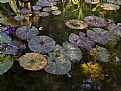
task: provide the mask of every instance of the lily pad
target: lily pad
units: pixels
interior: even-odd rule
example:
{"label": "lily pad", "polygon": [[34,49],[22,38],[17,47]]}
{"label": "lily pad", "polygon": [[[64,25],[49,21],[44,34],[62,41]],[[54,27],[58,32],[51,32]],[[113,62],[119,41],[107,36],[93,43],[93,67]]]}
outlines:
{"label": "lily pad", "polygon": [[38,12],[38,16],[44,17],[49,16],[49,13],[47,12]]}
{"label": "lily pad", "polygon": [[7,3],[11,0],[0,0],[0,3]]}
{"label": "lily pad", "polygon": [[85,0],[86,3],[95,4],[101,3],[100,2],[100,0]]}
{"label": "lily pad", "polygon": [[106,19],[105,21],[103,18],[95,16],[88,16],[84,18],[84,22],[85,22],[89,25],[93,27],[106,27],[107,25]]}
{"label": "lily pad", "polygon": [[110,3],[112,3],[116,4],[121,5],[121,0],[106,0]]}
{"label": "lily pad", "polygon": [[106,3],[106,4],[101,5],[101,7],[105,10],[117,10],[121,7],[119,5],[111,4]]}
{"label": "lily pad", "polygon": [[83,21],[76,19],[71,19],[73,20],[69,20],[65,22],[66,26],[67,26],[72,29],[84,29],[88,27],[88,24],[87,24]]}
{"label": "lily pad", "polygon": [[55,10],[51,12],[53,13],[51,14],[56,15],[60,15],[62,12],[59,10]]}
{"label": "lily pad", "polygon": [[108,39],[107,41],[105,34],[109,31],[107,31],[101,28],[93,28],[93,32],[92,30],[87,30],[87,36],[92,40],[95,42],[102,44],[107,44],[108,43]]}
{"label": "lily pad", "polygon": [[69,42],[81,47],[87,49],[87,50],[91,50],[93,45],[94,45],[94,42],[92,41],[87,37],[84,36],[86,36],[83,32],[79,32],[79,35],[77,35],[73,33],[69,35]]}
{"label": "lily pad", "polygon": [[0,73],[1,75],[8,71],[11,67],[13,65],[13,61],[9,56],[5,57],[5,56],[0,54]]}
{"label": "lily pad", "polygon": [[31,10],[26,8],[23,8],[19,11],[23,14],[32,13],[32,11]]}
{"label": "lily pad", "polygon": [[37,11],[42,9],[42,7],[40,6],[32,6],[33,10]]}
{"label": "lily pad", "polygon": [[12,40],[5,32],[1,32],[0,35],[0,41],[1,45],[2,43],[6,43]]}
{"label": "lily pad", "polygon": [[36,53],[26,53],[26,54],[22,56],[18,59],[19,61],[20,66],[27,70],[34,71],[40,70],[44,68],[47,64],[47,60],[42,54]]}
{"label": "lily pad", "polygon": [[64,42],[63,41],[63,46],[64,50],[63,54],[69,58],[73,63],[75,60],[80,61],[82,57],[82,53],[80,49],[81,48],[79,48],[75,45],[70,43]]}
{"label": "lily pad", "polygon": [[0,27],[0,32],[5,32],[6,29],[7,31],[7,27]]}
{"label": "lily pad", "polygon": [[49,53],[48,59],[48,63],[46,67],[44,69],[46,72],[57,75],[61,75],[68,74],[68,73],[71,69],[71,63],[69,59],[67,58],[69,57],[64,56],[60,57],[56,56],[56,53],[51,53],[53,52]]}
{"label": "lily pad", "polygon": [[24,16],[22,15],[17,15],[16,17],[15,15],[15,20],[18,21],[20,21],[24,19]]}
{"label": "lily pad", "polygon": [[32,38],[28,43],[29,47],[31,51],[44,54],[48,53],[53,50],[55,46],[55,42],[51,37],[45,36],[36,36]]}
{"label": "lily pad", "polygon": [[23,27],[19,27],[16,31],[16,36],[23,40],[27,40],[30,39],[38,34],[39,34],[39,32],[37,28],[33,26],[21,26]]}
{"label": "lily pad", "polygon": [[109,60],[110,53],[108,52],[106,48],[98,46],[95,47],[97,48],[93,48],[90,52],[90,53],[96,60],[104,62],[108,62]]}
{"label": "lily pad", "polygon": [[51,8],[50,7],[46,7],[42,9],[44,10],[43,11],[47,12],[51,12]]}

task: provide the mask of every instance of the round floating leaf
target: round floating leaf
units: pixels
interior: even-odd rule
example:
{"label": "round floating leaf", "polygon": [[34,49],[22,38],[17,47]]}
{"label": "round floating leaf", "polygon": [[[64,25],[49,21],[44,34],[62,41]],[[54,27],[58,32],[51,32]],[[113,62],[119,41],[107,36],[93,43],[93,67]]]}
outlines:
{"label": "round floating leaf", "polygon": [[51,8],[50,7],[46,7],[42,9],[44,10],[43,11],[47,12],[51,12]]}
{"label": "round floating leaf", "polygon": [[32,13],[32,12],[29,8],[29,11],[27,8],[23,8],[20,10],[22,14]]}
{"label": "round floating leaf", "polygon": [[42,9],[42,7],[40,6],[32,6],[33,10],[37,11]]}
{"label": "round floating leaf", "polygon": [[56,6],[51,6],[51,10],[58,10],[58,7]]}
{"label": "round floating leaf", "polygon": [[53,13],[51,14],[56,15],[60,15],[62,12],[59,10],[55,10],[51,12]]}
{"label": "round floating leaf", "polygon": [[37,28],[33,26],[21,26],[23,27],[19,27],[16,31],[16,36],[23,40],[27,40],[30,39],[38,34],[39,34],[39,32]]}
{"label": "round floating leaf", "polygon": [[49,53],[48,62],[47,66],[44,68],[45,71],[52,74],[61,75],[68,74],[68,73],[71,69],[71,63],[68,58],[69,57],[64,56],[60,57],[56,56],[58,54],[54,53],[50,52],[52,53]]}
{"label": "round floating leaf", "polygon": [[0,35],[0,41],[1,45],[2,43],[6,43],[12,40],[5,32],[1,32]]}
{"label": "round floating leaf", "polygon": [[7,27],[0,27],[0,32],[5,32],[6,29],[7,31]]}
{"label": "round floating leaf", "polygon": [[81,33],[80,31],[79,36],[73,33],[69,35],[69,42],[81,47],[87,49],[87,50],[91,50],[93,45],[94,45],[94,41],[93,43],[88,37],[85,37],[85,35],[82,31]]}
{"label": "round floating leaf", "polygon": [[98,46],[95,47],[97,48],[93,48],[90,52],[90,53],[96,60],[104,62],[108,62],[109,60],[110,53],[108,52],[106,48]]}
{"label": "round floating leaf", "polygon": [[47,12],[38,12],[38,16],[44,17],[49,16],[49,13]]}
{"label": "round floating leaf", "polygon": [[0,0],[0,3],[7,3],[11,0]]}
{"label": "round floating leaf", "polygon": [[100,0],[85,0],[86,3],[95,4],[101,3],[100,2]]}
{"label": "round floating leaf", "polygon": [[5,56],[0,54],[0,73],[1,75],[9,70],[13,64],[13,62],[11,58],[9,56],[5,57]]}
{"label": "round floating leaf", "polygon": [[93,32],[92,30],[87,30],[87,36],[92,40],[98,43],[103,44],[107,44],[108,43],[108,39],[107,41],[105,34],[109,31],[107,31],[101,28],[93,28]]}
{"label": "round floating leaf", "polygon": [[22,15],[17,15],[16,17],[15,15],[15,20],[18,21],[20,21],[24,19],[24,16]]}
{"label": "round floating leaf", "polygon": [[100,6],[105,10],[117,10],[121,7],[119,6],[114,4],[110,4],[106,3],[108,4],[104,4]]}
{"label": "round floating leaf", "polygon": [[106,0],[110,3],[112,3],[116,4],[121,5],[121,0]]}
{"label": "round floating leaf", "polygon": [[26,53],[26,54],[22,56],[18,59],[19,61],[20,66],[27,70],[29,70],[34,71],[43,69],[47,64],[47,60],[42,54],[36,53]]}
{"label": "round floating leaf", "polygon": [[45,36],[36,36],[34,37],[30,40],[28,44],[31,51],[44,54],[48,53],[53,50],[55,46],[55,42],[51,37]]}
{"label": "round floating leaf", "polygon": [[84,18],[84,21],[91,26],[96,27],[103,27],[107,26],[107,24],[106,20],[103,19],[103,18],[95,16],[88,16]]}
{"label": "round floating leaf", "polygon": [[87,24],[83,21],[76,19],[71,19],[73,20],[69,20],[64,23],[70,28],[73,29],[84,29],[88,27],[88,24]]}
{"label": "round floating leaf", "polygon": [[63,41],[63,46],[64,50],[63,54],[69,58],[70,60],[74,61],[75,60],[80,61],[82,57],[82,53],[80,49],[81,48],[79,48],[75,45],[70,43],[64,42]]}

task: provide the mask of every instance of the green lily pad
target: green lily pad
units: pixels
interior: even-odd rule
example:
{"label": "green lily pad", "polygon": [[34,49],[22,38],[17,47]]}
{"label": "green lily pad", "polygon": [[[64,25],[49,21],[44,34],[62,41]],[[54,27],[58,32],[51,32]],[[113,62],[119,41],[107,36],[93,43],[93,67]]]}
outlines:
{"label": "green lily pad", "polygon": [[48,58],[48,63],[46,67],[44,69],[46,72],[57,75],[61,75],[68,74],[68,73],[71,69],[71,63],[69,59],[67,58],[69,57],[63,56],[57,56],[57,54],[52,52],[50,52]]}
{"label": "green lily pad", "polygon": [[9,56],[5,57],[5,56],[0,54],[0,73],[1,75],[8,71],[11,67],[13,65],[13,61],[12,60]]}
{"label": "green lily pad", "polygon": [[97,48],[93,48],[90,52],[90,53],[96,60],[104,62],[108,62],[109,60],[110,53],[108,52],[106,48],[98,46],[95,47]]}

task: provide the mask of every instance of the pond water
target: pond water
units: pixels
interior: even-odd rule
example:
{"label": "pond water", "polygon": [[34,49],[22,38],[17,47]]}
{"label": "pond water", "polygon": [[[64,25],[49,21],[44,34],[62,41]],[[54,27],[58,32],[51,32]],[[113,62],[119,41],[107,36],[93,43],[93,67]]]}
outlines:
{"label": "pond water", "polygon": [[[120,10],[121,0],[107,0],[102,1],[96,0],[71,0],[69,1],[53,0],[0,0],[0,25],[1,23],[0,37],[0,91],[121,91],[121,38],[121,8]],[[43,54],[48,61],[44,69],[39,70],[35,71],[37,67],[33,66],[37,62],[34,56],[25,56],[26,53],[30,53],[33,52]],[[6,61],[12,60],[13,64],[6,63],[6,66],[3,67],[4,59],[9,56],[11,59]],[[9,53],[4,49],[11,45],[15,48]],[[63,49],[54,49],[53,45],[59,44]],[[58,8],[59,11],[56,16],[51,12],[54,11]],[[23,58],[22,60],[23,68],[20,62],[20,57],[23,57],[23,55],[29,59]],[[34,10],[33,6],[41,6],[42,9],[38,8]],[[92,16],[87,23],[85,17]],[[14,40],[17,45],[11,44],[10,40]],[[27,65],[28,60],[32,61],[28,64],[35,68],[33,68]],[[109,4],[113,4],[111,7],[104,5],[108,3]],[[48,11],[42,8],[49,7]],[[15,16],[23,16],[16,19]],[[88,25],[83,25],[82,21],[83,21]],[[24,47],[20,47],[21,44],[24,44]],[[43,63],[38,64],[42,66],[43,66]],[[25,9],[22,14],[23,7]],[[85,28],[83,29],[75,29],[77,28]],[[50,68],[49,62],[52,64]],[[54,2],[58,3],[55,6]],[[113,5],[119,5],[114,7]],[[3,26],[5,30],[1,28]],[[36,49],[36,45],[39,46]],[[3,58],[2,54],[5,54]],[[47,11],[44,13],[40,12]],[[34,31],[37,29],[39,31]],[[4,32],[6,34],[1,34]],[[71,22],[68,20],[72,20]],[[10,26],[10,30],[8,29]],[[4,37],[7,35],[8,37]],[[57,63],[57,67],[55,66]],[[35,36],[42,36],[38,37]],[[119,7],[119,9],[116,8]],[[32,30],[32,32],[29,31]],[[41,49],[41,51],[38,50]]]}

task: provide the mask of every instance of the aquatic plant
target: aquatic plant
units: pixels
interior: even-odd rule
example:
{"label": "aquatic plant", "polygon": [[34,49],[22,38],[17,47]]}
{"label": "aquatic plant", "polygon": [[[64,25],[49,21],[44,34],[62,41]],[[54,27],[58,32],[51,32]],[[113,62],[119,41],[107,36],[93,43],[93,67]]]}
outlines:
{"label": "aquatic plant", "polygon": [[92,41],[87,37],[86,36],[83,32],[79,32],[79,36],[73,33],[69,35],[69,42],[81,47],[87,49],[87,50],[91,50],[93,45],[94,45],[94,42]]}
{"label": "aquatic plant", "polygon": [[53,50],[55,46],[55,42],[51,37],[47,36],[36,36],[32,38],[31,38],[29,42],[28,41],[28,45],[31,51],[39,53],[46,54]]}
{"label": "aquatic plant", "polygon": [[13,60],[10,56],[6,56],[2,54],[0,54],[0,73],[1,75],[8,71],[11,67],[13,64]]}
{"label": "aquatic plant", "polygon": [[87,25],[85,22],[78,19],[70,19],[72,20],[68,20],[65,22],[66,26],[72,29],[84,29],[88,27],[88,23]]}
{"label": "aquatic plant", "polygon": [[16,31],[16,36],[21,39],[24,40],[28,40],[37,35],[39,32],[37,28],[33,26],[21,26],[23,27],[19,27]]}
{"label": "aquatic plant", "polygon": [[48,58],[48,64],[47,65],[44,69],[46,72],[57,75],[61,75],[68,74],[68,73],[71,69],[71,63],[69,59],[67,58],[69,57],[63,56],[58,56],[58,54],[51,52],[50,51]]}
{"label": "aquatic plant", "polygon": [[107,25],[106,19],[105,21],[103,18],[96,16],[87,16],[84,18],[84,22],[86,22],[89,26],[96,27],[106,27]]}
{"label": "aquatic plant", "polygon": [[47,60],[42,54],[36,53],[26,53],[26,54],[22,56],[19,58],[18,58],[20,66],[25,69],[27,70],[34,71],[40,70],[44,68],[47,64]]}
{"label": "aquatic plant", "polygon": [[91,54],[95,59],[96,60],[103,62],[108,62],[109,60],[110,54],[107,50],[106,48],[98,46],[95,47],[97,48],[93,48],[90,52],[90,56]]}

